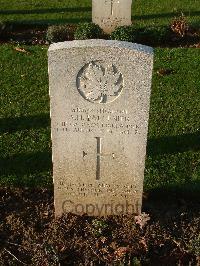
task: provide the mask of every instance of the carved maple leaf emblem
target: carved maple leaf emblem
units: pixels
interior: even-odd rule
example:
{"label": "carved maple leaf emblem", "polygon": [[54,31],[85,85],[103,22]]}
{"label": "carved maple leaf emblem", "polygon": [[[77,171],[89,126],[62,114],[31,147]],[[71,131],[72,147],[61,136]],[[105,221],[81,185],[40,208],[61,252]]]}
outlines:
{"label": "carved maple leaf emblem", "polygon": [[79,78],[79,84],[78,89],[82,96],[86,99],[92,102],[104,103],[113,101],[120,93],[122,89],[123,85],[123,81],[122,74],[118,72],[118,71],[114,65],[110,65],[106,67],[96,64],[98,63],[91,62]]}

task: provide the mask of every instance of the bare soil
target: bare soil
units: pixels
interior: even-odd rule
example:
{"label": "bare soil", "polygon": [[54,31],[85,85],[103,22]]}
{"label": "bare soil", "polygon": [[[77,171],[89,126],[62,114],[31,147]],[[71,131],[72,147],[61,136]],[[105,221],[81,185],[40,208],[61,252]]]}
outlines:
{"label": "bare soil", "polygon": [[36,266],[69,265],[186,265],[200,265],[200,202],[186,200],[182,198],[172,199],[159,199],[153,198],[149,195],[145,195],[143,212],[142,216],[112,216],[104,218],[89,217],[85,215],[81,216],[77,216],[72,214],[67,214],[58,219],[54,219],[53,193],[51,189],[7,188],[0,188],[0,265],[32,265]]}

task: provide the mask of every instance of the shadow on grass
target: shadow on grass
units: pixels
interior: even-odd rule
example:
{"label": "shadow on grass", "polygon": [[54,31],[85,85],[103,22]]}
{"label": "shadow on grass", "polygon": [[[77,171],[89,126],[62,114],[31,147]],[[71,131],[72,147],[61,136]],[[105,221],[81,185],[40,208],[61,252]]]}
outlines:
{"label": "shadow on grass", "polygon": [[193,133],[176,136],[168,136],[157,138],[153,138],[148,140],[147,149],[147,155],[151,155],[151,156],[163,154],[171,154],[180,153],[188,151],[199,151],[200,149],[200,135],[198,131],[197,133]]}
{"label": "shadow on grass", "polygon": [[[18,15],[45,14],[51,14],[56,13],[60,14],[69,13],[89,12],[93,11],[91,7],[72,7],[70,8],[55,8],[43,9],[23,10],[0,10],[0,15]],[[39,20],[35,19],[31,19],[23,20],[25,19],[20,19],[16,21],[10,21],[13,26],[25,25],[32,26],[37,25],[41,25],[45,26],[57,24],[77,24],[83,22],[90,22],[91,18],[84,17],[80,17],[76,18],[70,17],[72,18],[68,18],[48,19],[43,19]]]}
{"label": "shadow on grass", "polygon": [[[152,19],[167,18],[171,18],[180,16],[180,12],[174,12],[172,13],[153,14],[150,14],[138,16],[136,15],[132,16],[133,21],[135,19],[145,19],[143,20],[148,19]],[[183,12],[185,16],[198,16],[200,15],[200,11],[187,11]]]}
{"label": "shadow on grass", "polygon": [[4,158],[0,158],[0,175],[6,176],[7,175],[11,175],[13,174],[20,177],[20,176],[34,174],[39,173],[45,171],[51,171],[52,166],[52,162],[51,155],[50,151],[44,151],[42,152],[24,153]]}
{"label": "shadow on grass", "polygon": [[44,19],[38,20],[32,19],[34,20],[19,20],[12,22],[12,21],[10,22],[12,25],[14,27],[22,25],[22,26],[26,25],[26,27],[38,26],[42,26],[44,27],[49,25],[66,24],[77,24],[85,22],[91,22],[91,18],[83,17],[81,18],[68,18],[60,19],[62,18],[54,19]]}
{"label": "shadow on grass", "polygon": [[166,202],[176,202],[181,199],[186,200],[195,200],[200,203],[200,196],[199,198],[200,192],[200,179],[198,180],[191,180],[182,184],[173,184],[163,187],[159,187],[148,191],[148,199],[152,201],[153,202],[159,200],[161,197],[163,200],[163,204],[166,200]]}
{"label": "shadow on grass", "polygon": [[160,221],[162,223],[167,220],[170,222],[174,221],[177,219],[183,219],[187,212],[191,219],[195,217],[199,217],[200,203],[200,180],[195,180],[197,181],[193,181],[183,184],[185,185],[181,185],[175,184],[164,188],[162,187],[155,189],[151,190],[143,200],[142,211],[146,213],[150,213],[153,219],[157,217]]}
{"label": "shadow on grass", "polygon": [[88,12],[92,11],[92,8],[90,7],[70,7],[66,8],[62,7],[64,8],[51,8],[41,9],[23,10],[0,10],[0,15],[5,15],[24,14],[42,14],[57,13],[61,13],[70,12],[68,13],[75,12]]}
{"label": "shadow on grass", "polygon": [[[162,169],[161,173],[167,172],[171,169],[176,168],[171,172],[177,171],[177,175],[180,176],[182,175],[182,179],[181,183],[174,183],[167,185],[163,186],[158,184],[158,187],[152,189],[149,192],[153,201],[161,198],[164,199],[175,201],[179,198],[186,199],[198,199],[200,194],[200,180],[192,178],[195,166],[194,160],[198,166],[198,156],[200,149],[200,136],[199,132],[195,132],[197,133],[193,133],[175,136],[166,136],[158,138],[153,138],[148,140],[147,149],[147,156],[152,157],[152,162],[156,161],[154,168]],[[168,161],[167,158],[177,154],[179,154],[178,158],[180,160],[175,159],[175,161],[171,161],[172,165],[170,165],[170,158]],[[195,158],[181,154],[186,152],[192,152]],[[159,162],[159,158],[164,161]]]}
{"label": "shadow on grass", "polygon": [[25,117],[7,118],[4,118],[0,119],[0,125],[1,125],[0,129],[0,133],[10,133],[18,131],[31,129],[33,128],[37,129],[38,128],[43,128],[50,127],[50,115],[48,114],[42,114],[38,115]]}

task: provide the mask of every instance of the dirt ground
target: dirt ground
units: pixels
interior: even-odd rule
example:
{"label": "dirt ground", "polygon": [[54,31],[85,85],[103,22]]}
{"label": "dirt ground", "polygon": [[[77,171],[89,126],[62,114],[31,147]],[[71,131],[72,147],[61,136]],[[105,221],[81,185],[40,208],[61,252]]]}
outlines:
{"label": "dirt ground", "polygon": [[6,188],[0,188],[0,265],[32,265],[36,266],[69,265],[186,265],[200,265],[200,202],[195,201],[191,202],[182,198],[176,200],[172,199],[159,200],[148,195],[145,195],[143,207],[143,214],[139,216],[120,216],[100,218],[68,214],[58,219],[54,219],[53,192],[51,189]]}

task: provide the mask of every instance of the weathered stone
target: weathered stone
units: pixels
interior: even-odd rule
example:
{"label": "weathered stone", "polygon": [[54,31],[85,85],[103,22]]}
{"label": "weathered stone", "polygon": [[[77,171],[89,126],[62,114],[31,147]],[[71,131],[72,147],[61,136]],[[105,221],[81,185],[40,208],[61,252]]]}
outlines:
{"label": "weathered stone", "polygon": [[97,24],[103,29],[105,33],[111,33],[117,26],[131,25],[131,12],[132,0],[92,0],[92,19],[93,23]]}
{"label": "weathered stone", "polygon": [[90,215],[103,215],[127,213],[139,213],[141,209],[148,123],[153,59],[153,51],[150,47],[124,42],[100,40],[89,40],[85,41],[76,41],[53,44],[49,49],[49,73],[51,108],[51,118],[54,186],[55,194],[55,210],[57,217],[64,212],[70,212],[78,214],[86,213]]}

